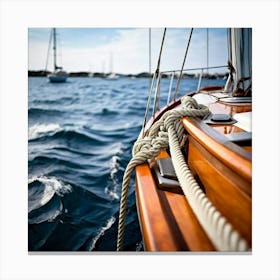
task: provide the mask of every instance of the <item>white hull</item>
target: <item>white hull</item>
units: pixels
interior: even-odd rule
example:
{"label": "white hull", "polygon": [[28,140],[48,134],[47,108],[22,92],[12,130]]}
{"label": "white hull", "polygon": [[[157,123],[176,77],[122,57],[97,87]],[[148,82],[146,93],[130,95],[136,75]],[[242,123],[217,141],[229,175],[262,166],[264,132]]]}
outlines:
{"label": "white hull", "polygon": [[48,77],[50,82],[66,82],[68,76],[61,76],[49,75]]}
{"label": "white hull", "polygon": [[109,74],[106,78],[111,80],[115,80],[119,78],[119,76],[117,74],[113,73]]}
{"label": "white hull", "polygon": [[52,73],[48,75],[48,77],[51,83],[52,82],[66,82],[66,81],[68,77],[68,76],[67,72],[66,72],[62,70],[58,70],[58,71]]}

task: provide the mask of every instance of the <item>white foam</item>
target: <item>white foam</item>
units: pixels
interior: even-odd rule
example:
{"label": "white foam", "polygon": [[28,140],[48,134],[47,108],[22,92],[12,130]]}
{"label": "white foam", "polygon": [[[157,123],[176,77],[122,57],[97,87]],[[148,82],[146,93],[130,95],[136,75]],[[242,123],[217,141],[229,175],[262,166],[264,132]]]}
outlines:
{"label": "white foam", "polygon": [[36,177],[28,180],[28,184],[36,180],[44,184],[44,191],[41,198],[29,211],[36,209],[37,209],[42,206],[49,202],[51,200],[55,193],[60,196],[62,196],[66,193],[68,193],[72,191],[72,187],[68,184],[64,184],[63,182],[59,180],[54,177],[50,177],[40,176],[41,177]]}
{"label": "white foam", "polygon": [[105,226],[100,229],[96,237],[93,238],[92,243],[90,247],[90,251],[92,251],[95,247],[96,243],[99,239],[100,237],[104,235],[104,234],[114,223],[116,219],[116,218],[112,216],[107,222]]}
{"label": "white foam", "polygon": [[50,134],[53,134],[57,132],[62,130],[61,126],[58,124],[37,124],[29,128],[28,133],[28,139],[31,140],[36,138],[42,136]]}
{"label": "white foam", "polygon": [[122,153],[123,148],[124,148],[122,143],[120,142],[115,142],[117,143],[112,143],[114,144],[110,145],[110,153],[112,154],[116,154],[114,155]]}
{"label": "white foam", "polygon": [[144,247],[143,241],[140,241],[140,242],[136,244],[136,249],[137,253],[138,251],[142,251],[142,250]]}
{"label": "white foam", "polygon": [[71,185],[67,184],[65,184],[61,181],[54,177],[48,177],[42,176],[36,179],[38,180],[44,184],[47,188],[47,186],[52,188],[59,196],[63,196],[66,193],[68,193],[72,191],[72,189]]}
{"label": "white foam", "polygon": [[47,202],[51,200],[51,199],[55,193],[55,191],[50,185],[46,185],[44,191],[43,195],[39,203],[41,206],[46,204]]}
{"label": "white foam", "polygon": [[55,220],[61,213],[63,209],[63,207],[62,202],[60,205],[60,209],[55,211],[55,212],[52,217],[51,216],[48,220],[48,222],[51,222]]}
{"label": "white foam", "polygon": [[110,163],[110,177],[114,183],[115,180],[116,182],[116,176],[115,176],[118,171],[121,168],[119,162],[118,164],[118,160],[120,160],[120,158],[119,157],[115,155],[116,156],[112,156]]}
{"label": "white foam", "polygon": [[107,194],[113,199],[119,200],[119,196],[116,192],[115,187],[114,190],[110,190],[107,186],[105,189],[105,193]]}
{"label": "white foam", "polygon": [[124,170],[120,165],[118,161],[121,159],[117,156],[115,155],[113,156],[112,157],[110,163],[110,178],[112,183],[111,185],[106,187],[105,189],[105,193],[112,197],[114,199],[119,199],[119,195],[117,194],[117,190],[120,184],[119,181],[117,177],[117,172],[121,170],[121,171],[125,171]]}

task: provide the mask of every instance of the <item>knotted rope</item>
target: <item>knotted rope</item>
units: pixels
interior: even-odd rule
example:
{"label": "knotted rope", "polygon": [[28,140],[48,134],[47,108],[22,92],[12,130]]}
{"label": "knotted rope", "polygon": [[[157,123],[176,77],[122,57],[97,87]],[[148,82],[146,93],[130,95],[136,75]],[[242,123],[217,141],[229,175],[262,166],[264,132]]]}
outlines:
{"label": "knotted rope", "polygon": [[201,190],[189,170],[183,156],[181,149],[185,142],[185,138],[184,129],[181,123],[181,118],[185,116],[205,118],[210,114],[209,108],[203,105],[197,104],[196,100],[187,96],[181,99],[182,106],[166,112],[150,129],[144,138],[139,138],[135,143],[133,149],[133,157],[128,164],[123,177],[122,192],[119,217],[119,222],[117,248],[118,252],[122,249],[123,243],[125,220],[126,208],[130,178],[135,167],[146,162],[159,154],[160,150],[170,147],[171,155],[177,177],[185,195],[196,216],[213,243],[219,250],[247,250],[247,244],[216,209]]}

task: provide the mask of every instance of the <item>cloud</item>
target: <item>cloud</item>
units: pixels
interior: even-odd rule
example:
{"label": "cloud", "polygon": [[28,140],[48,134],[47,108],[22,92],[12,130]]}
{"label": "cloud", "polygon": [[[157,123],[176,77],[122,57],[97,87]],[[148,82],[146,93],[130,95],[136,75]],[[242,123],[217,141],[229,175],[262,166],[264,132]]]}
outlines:
{"label": "cloud", "polygon": [[[83,32],[83,30],[72,30],[72,40],[71,37],[71,30],[67,29],[67,40],[58,45],[58,61],[67,71],[79,71],[108,72],[112,71],[125,74],[149,71],[149,28],[104,29],[100,28],[95,30],[88,29]],[[186,28],[173,28],[167,30],[162,54],[161,65],[161,70],[180,69],[181,67],[190,30]],[[206,66],[206,42],[205,29],[198,29],[194,31],[185,67],[190,68]],[[215,47],[209,47],[209,62],[216,65],[221,63],[225,65],[227,52],[222,41],[226,41],[225,35],[219,30],[210,31],[209,37]],[[29,69],[33,70],[45,68],[47,52],[47,40],[41,41],[36,40],[32,41],[30,37],[29,56]],[[152,28],[151,53],[152,72],[155,70],[157,63],[163,32],[163,28]],[[63,32],[60,37],[63,39]],[[52,66],[49,62],[49,69]],[[218,57],[216,53],[220,54]],[[73,42],[73,36],[75,41]]]}

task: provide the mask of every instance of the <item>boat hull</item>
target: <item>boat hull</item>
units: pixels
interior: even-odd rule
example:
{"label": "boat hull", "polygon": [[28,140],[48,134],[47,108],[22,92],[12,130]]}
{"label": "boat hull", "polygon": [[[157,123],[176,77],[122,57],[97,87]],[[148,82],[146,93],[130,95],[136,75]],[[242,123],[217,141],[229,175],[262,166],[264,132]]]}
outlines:
{"label": "boat hull", "polygon": [[50,82],[55,83],[61,83],[66,82],[66,81],[68,77],[66,76],[48,76]]}
{"label": "boat hull", "polygon": [[[247,243],[250,249],[252,241],[252,159],[252,146],[251,141],[247,139],[242,142],[238,136],[238,143],[232,140],[237,135],[248,134],[236,124],[206,124],[199,119],[186,117],[181,120],[188,137],[184,151],[186,161],[193,176],[210,201]],[[139,165],[136,169],[136,191],[138,214],[146,251],[214,251],[218,250],[209,238],[199,222],[188,201],[184,195],[179,193],[160,188],[154,170],[155,160],[162,157],[170,157],[167,151],[162,151],[159,156],[149,163]],[[243,112],[251,111],[251,104],[234,105],[215,102],[208,106],[212,113],[234,115]],[[181,103],[177,101],[169,107],[177,106]],[[157,114],[162,116],[162,111]],[[164,111],[169,109],[164,107]]]}

